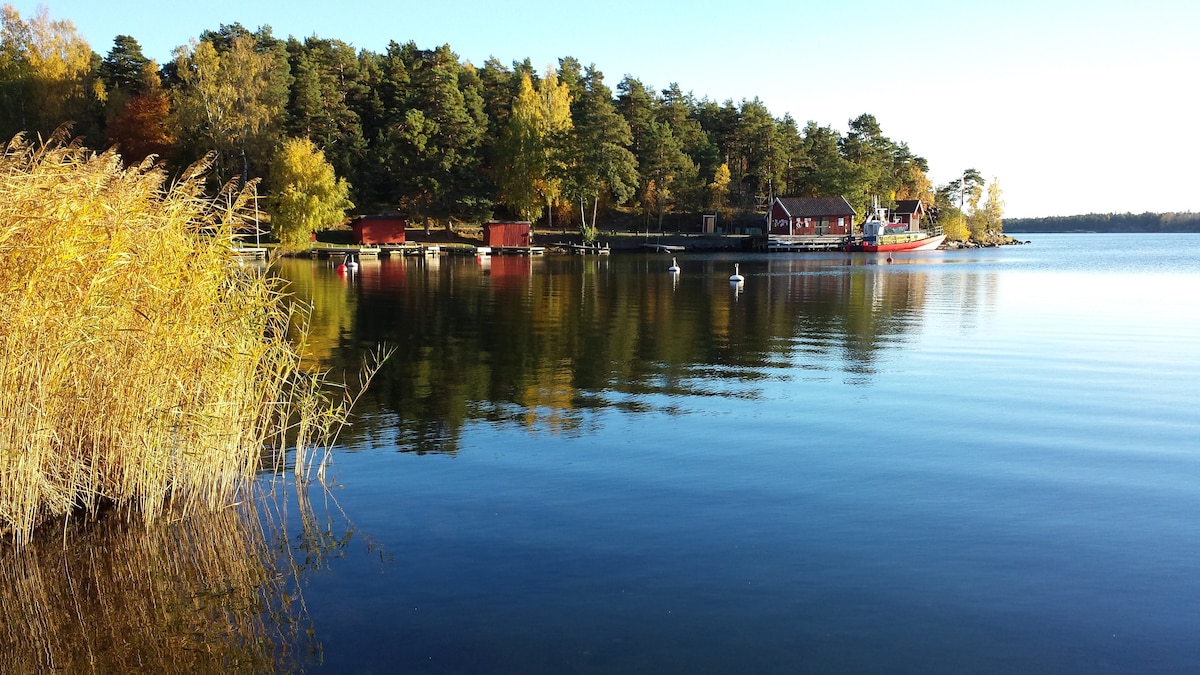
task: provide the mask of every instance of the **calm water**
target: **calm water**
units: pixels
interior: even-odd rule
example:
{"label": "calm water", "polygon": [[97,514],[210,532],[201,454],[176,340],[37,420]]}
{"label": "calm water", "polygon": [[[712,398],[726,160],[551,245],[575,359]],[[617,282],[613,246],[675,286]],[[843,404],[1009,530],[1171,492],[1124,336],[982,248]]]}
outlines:
{"label": "calm water", "polygon": [[[323,262],[285,261],[280,271],[315,308],[310,354],[338,373],[379,342],[397,347],[334,453],[332,490],[309,489],[307,507],[281,507],[288,528],[263,565],[299,568],[294,587],[254,586],[283,598],[281,615],[312,633],[251,626],[280,664],[330,672],[480,673],[989,672],[1103,673],[1200,672],[1200,235],[1026,235],[1031,246],[886,257],[839,254],[676,254],[683,274],[668,275],[669,255],[380,261],[347,279]],[[747,279],[740,291],[726,281],[736,261]]]}

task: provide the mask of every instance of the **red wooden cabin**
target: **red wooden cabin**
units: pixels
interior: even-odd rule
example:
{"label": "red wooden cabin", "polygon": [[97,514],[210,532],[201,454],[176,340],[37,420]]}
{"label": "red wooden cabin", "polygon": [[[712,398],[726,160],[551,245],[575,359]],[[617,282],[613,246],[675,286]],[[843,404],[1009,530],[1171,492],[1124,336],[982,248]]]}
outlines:
{"label": "red wooden cabin", "polygon": [[910,231],[915,231],[920,229],[920,220],[924,213],[924,208],[921,200],[898,200],[896,203],[896,208],[892,210],[893,221],[905,223]]}
{"label": "red wooden cabin", "polygon": [[855,212],[852,206],[842,197],[828,197],[806,198],[777,198],[771,206],[769,233],[777,235],[850,235]]}
{"label": "red wooden cabin", "polygon": [[396,216],[360,216],[352,224],[352,234],[354,243],[361,245],[399,244],[406,242],[405,233],[407,225],[406,219]]}
{"label": "red wooden cabin", "polygon": [[527,221],[492,221],[484,224],[483,229],[483,245],[496,248],[506,247],[511,248],[517,247],[524,248],[531,246],[531,223]]}

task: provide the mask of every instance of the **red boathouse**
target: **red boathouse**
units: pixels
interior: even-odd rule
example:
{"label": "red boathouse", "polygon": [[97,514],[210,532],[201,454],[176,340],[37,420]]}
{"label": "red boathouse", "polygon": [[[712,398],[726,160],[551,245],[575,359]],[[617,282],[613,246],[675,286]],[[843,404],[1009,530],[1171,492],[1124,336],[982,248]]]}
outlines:
{"label": "red boathouse", "polygon": [[352,224],[352,234],[354,243],[360,245],[401,244],[406,242],[405,233],[407,222],[403,217],[383,215],[385,216],[359,216]]}
{"label": "red boathouse", "polygon": [[772,205],[769,218],[769,233],[773,235],[799,236],[842,235],[850,235],[855,212],[853,208],[843,197],[823,197],[805,198],[777,198]]}
{"label": "red boathouse", "polygon": [[528,248],[531,244],[531,223],[527,221],[493,221],[483,224],[483,245],[495,248]]}
{"label": "red boathouse", "polygon": [[893,221],[903,223],[908,226],[906,229],[912,231],[920,230],[920,220],[924,213],[924,208],[921,200],[898,200],[895,207],[891,212]]}

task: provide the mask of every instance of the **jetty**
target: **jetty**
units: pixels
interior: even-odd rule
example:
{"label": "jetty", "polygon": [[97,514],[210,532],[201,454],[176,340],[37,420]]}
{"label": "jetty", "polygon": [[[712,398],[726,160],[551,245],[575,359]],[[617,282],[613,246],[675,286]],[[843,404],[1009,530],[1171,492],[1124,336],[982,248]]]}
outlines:
{"label": "jetty", "polygon": [[773,234],[768,237],[766,247],[768,251],[778,252],[799,251],[818,251],[841,250],[845,247],[847,239],[846,235],[777,235]]}
{"label": "jetty", "polygon": [[564,242],[554,243],[554,247],[569,253],[579,255],[607,255],[611,253],[611,249],[607,243],[602,244],[598,243],[587,244]]}
{"label": "jetty", "polygon": [[310,256],[314,258],[347,257],[345,256],[353,255],[359,258],[376,258],[380,255],[381,249],[377,246],[318,246],[310,249]]}
{"label": "jetty", "polygon": [[680,252],[685,250],[685,246],[681,245],[672,245],[656,243],[643,243],[640,247],[662,253],[669,252]]}
{"label": "jetty", "polygon": [[269,256],[267,247],[253,246],[255,247],[243,246],[234,246],[231,250],[232,254],[239,260],[267,260]]}

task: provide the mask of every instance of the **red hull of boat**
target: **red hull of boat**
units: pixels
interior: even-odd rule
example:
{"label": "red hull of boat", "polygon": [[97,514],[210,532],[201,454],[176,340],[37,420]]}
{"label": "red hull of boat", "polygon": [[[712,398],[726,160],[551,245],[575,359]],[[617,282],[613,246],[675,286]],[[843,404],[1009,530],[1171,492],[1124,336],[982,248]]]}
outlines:
{"label": "red hull of boat", "polygon": [[936,235],[928,238],[903,243],[879,245],[863,243],[860,249],[865,252],[892,252],[934,250],[944,241],[945,235]]}

